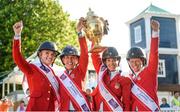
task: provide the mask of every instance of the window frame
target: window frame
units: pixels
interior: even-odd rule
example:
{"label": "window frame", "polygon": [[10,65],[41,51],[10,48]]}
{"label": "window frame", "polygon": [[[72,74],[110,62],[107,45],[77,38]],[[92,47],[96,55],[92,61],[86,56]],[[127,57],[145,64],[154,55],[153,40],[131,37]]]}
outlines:
{"label": "window frame", "polygon": [[[159,59],[158,67],[158,77],[164,77],[165,79],[166,75],[166,70],[165,63],[165,59]],[[161,66],[159,65],[162,64],[162,69],[161,67],[162,71],[163,74],[159,74],[161,72],[159,71]]]}
{"label": "window frame", "polygon": [[142,41],[142,34],[141,25],[137,25],[139,26],[134,27],[134,31],[135,43],[138,43]]}

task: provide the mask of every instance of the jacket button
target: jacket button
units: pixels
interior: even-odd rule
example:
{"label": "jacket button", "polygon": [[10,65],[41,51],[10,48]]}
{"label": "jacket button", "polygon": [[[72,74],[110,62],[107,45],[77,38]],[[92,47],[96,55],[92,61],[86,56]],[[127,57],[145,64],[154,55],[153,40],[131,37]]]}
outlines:
{"label": "jacket button", "polygon": [[47,92],[50,93],[50,91]]}
{"label": "jacket button", "polygon": [[51,87],[50,83],[49,86]]}
{"label": "jacket button", "polygon": [[48,101],[51,99],[47,98]]}

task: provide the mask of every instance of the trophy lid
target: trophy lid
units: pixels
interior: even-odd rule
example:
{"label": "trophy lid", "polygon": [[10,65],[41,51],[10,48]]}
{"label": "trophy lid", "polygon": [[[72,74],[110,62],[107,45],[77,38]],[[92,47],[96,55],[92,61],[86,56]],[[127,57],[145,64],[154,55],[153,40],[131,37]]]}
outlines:
{"label": "trophy lid", "polygon": [[98,16],[93,13],[95,12],[90,9],[92,8],[89,8],[89,11],[87,13],[87,17],[85,18],[93,17],[94,16]]}

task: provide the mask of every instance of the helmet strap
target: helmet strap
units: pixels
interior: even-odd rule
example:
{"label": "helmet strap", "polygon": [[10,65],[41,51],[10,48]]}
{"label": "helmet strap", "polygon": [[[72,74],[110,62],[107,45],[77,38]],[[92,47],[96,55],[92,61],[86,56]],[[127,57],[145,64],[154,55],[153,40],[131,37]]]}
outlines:
{"label": "helmet strap", "polygon": [[120,64],[120,59],[118,59],[118,67]]}
{"label": "helmet strap", "polygon": [[128,61],[128,63],[129,67],[132,72],[133,75],[135,75],[135,77],[139,75],[138,74],[144,69],[144,66],[142,66],[142,68],[136,73],[134,72],[129,63]]}
{"label": "helmet strap", "polygon": [[137,75],[131,67],[129,63],[129,62],[128,60],[128,65],[133,75],[137,76]]}
{"label": "helmet strap", "polygon": [[56,56],[51,65],[53,68],[53,65],[57,57],[58,56]]}

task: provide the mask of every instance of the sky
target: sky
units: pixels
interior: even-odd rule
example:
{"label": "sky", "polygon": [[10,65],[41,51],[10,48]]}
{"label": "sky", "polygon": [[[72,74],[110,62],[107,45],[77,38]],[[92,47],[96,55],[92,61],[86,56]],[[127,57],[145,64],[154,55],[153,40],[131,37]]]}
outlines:
{"label": "sky", "polygon": [[104,18],[104,19],[108,20],[109,26],[109,34],[103,37],[102,41],[102,45],[111,46],[116,47],[119,53],[122,57],[126,57],[125,56],[130,47],[130,43],[129,28],[126,22],[134,18],[151,4],[152,4],[167,11],[171,13],[180,15],[180,0],[59,0],[60,4],[63,8],[64,11],[70,14],[70,19],[78,21],[79,17],[86,17],[86,13],[87,13],[89,8],[91,8],[94,13],[99,16]]}

